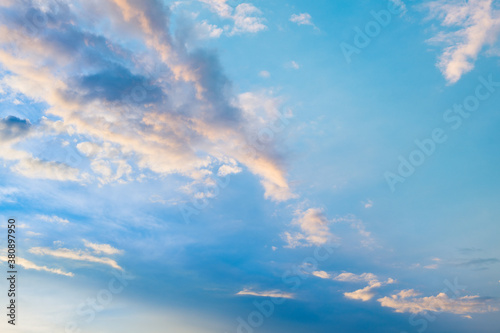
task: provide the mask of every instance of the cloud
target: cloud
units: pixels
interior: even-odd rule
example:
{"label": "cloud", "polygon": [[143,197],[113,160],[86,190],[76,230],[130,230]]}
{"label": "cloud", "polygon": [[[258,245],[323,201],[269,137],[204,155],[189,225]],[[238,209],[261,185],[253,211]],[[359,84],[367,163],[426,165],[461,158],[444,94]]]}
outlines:
{"label": "cloud", "polygon": [[371,273],[365,273],[358,275],[352,273],[346,272],[338,275],[333,278],[334,281],[349,282],[354,283],[367,282],[369,285],[361,289],[356,290],[352,292],[345,292],[344,295],[346,298],[355,300],[368,301],[372,299],[376,295],[374,289],[379,288],[385,285],[394,283],[395,281],[391,278],[384,282],[380,282],[377,276]]}
{"label": "cloud", "polygon": [[366,209],[368,209],[373,207],[373,201],[368,199],[366,202],[362,202],[362,203]]}
{"label": "cloud", "polygon": [[[74,274],[70,272],[66,272],[60,269],[54,268],[49,268],[45,266],[39,266],[32,262],[23,258],[17,256],[16,260],[16,264],[25,268],[26,269],[31,269],[39,271],[43,271],[55,274],[62,275],[70,277],[74,277]],[[0,256],[0,261],[8,262],[9,259],[5,256]]]}
{"label": "cloud", "polygon": [[494,264],[500,263],[500,260],[496,258],[477,258],[469,260],[458,264],[458,266],[488,266]]}
{"label": "cloud", "polygon": [[103,253],[104,254],[110,255],[119,254],[123,254],[123,250],[119,250],[115,248],[108,244],[102,244],[92,243],[84,239],[83,241],[85,246],[92,249],[94,253],[99,254]]}
{"label": "cloud", "polygon": [[370,285],[378,282],[378,278],[374,274],[370,273],[363,273],[359,275],[353,274],[355,273],[344,272],[334,277],[333,280],[344,282],[369,282]]}
{"label": "cloud", "polygon": [[13,141],[17,139],[21,138],[27,135],[31,127],[31,123],[26,119],[21,119],[13,116],[9,116],[0,120],[0,141],[5,142]]}
{"label": "cloud", "polygon": [[18,193],[20,192],[20,190],[14,187],[1,187],[0,190],[0,201],[5,202],[13,203],[15,200],[14,196]]}
{"label": "cloud", "polygon": [[251,4],[247,3],[242,3],[234,8],[227,4],[227,0],[198,0],[201,2],[207,4],[212,11],[216,13],[222,18],[232,20],[234,24],[232,29],[229,33],[229,35],[233,35],[243,33],[256,33],[267,29],[267,27],[264,23],[265,19],[261,17],[262,12],[258,8]]}
{"label": "cloud", "polygon": [[313,274],[313,275],[320,278],[325,279],[330,279],[331,277],[331,275],[324,271],[315,271],[311,273]]}
{"label": "cloud", "polygon": [[468,255],[474,253],[480,252],[484,250],[477,248],[461,248],[457,250],[463,254]]}
{"label": "cloud", "polygon": [[232,16],[233,8],[229,5],[227,4],[227,0],[199,0],[199,1],[208,5],[209,5],[212,10],[222,17],[229,18]]}
{"label": "cloud", "polygon": [[235,165],[230,165],[224,164],[226,165],[223,165],[219,168],[217,173],[219,177],[225,177],[226,175],[233,174],[241,173],[242,169]]}
{"label": "cloud", "polygon": [[288,68],[294,69],[296,70],[300,69],[300,65],[295,61],[291,61],[287,63],[286,62],[285,67]]}
{"label": "cloud", "polygon": [[0,158],[9,161],[16,162],[11,166],[10,170],[29,178],[36,178],[53,180],[76,181],[80,180],[79,171],[63,163],[42,160],[25,151],[14,148],[16,144],[28,138],[32,133],[32,126],[29,120],[25,119],[21,119],[13,116],[0,119]]}
{"label": "cloud", "polygon": [[294,295],[290,293],[286,293],[279,290],[261,291],[253,291],[250,289],[244,289],[235,294],[237,295],[241,295],[252,296],[263,297],[282,298],[293,299]]}
{"label": "cloud", "polygon": [[77,149],[91,160],[90,166],[100,184],[106,184],[115,182],[124,183],[131,180],[131,175],[133,171],[131,165],[127,162],[126,158],[119,149],[108,142],[101,144],[90,142],[81,142],[76,145]]}
{"label": "cloud", "polygon": [[259,72],[259,76],[263,78],[268,78],[272,75],[269,72],[264,70],[264,71]]}
{"label": "cloud", "polygon": [[439,59],[438,66],[449,83],[454,83],[458,81],[462,75],[471,71],[480,53],[486,45],[492,45],[497,39],[500,32],[500,12],[492,7],[492,0],[472,0],[468,1],[450,0],[440,0],[438,1],[433,1],[425,5],[428,9],[430,13],[430,18],[440,19],[443,30],[429,40],[431,42],[446,45],[444,50]]}
{"label": "cloud", "polygon": [[298,210],[294,213],[297,217],[292,221],[292,225],[300,227],[301,232],[284,232],[282,237],[287,244],[286,247],[292,248],[304,246],[318,246],[330,242],[339,242],[340,238],[333,234],[330,230],[330,226],[339,223],[346,223],[350,225],[352,229],[356,230],[361,239],[361,244],[368,248],[372,248],[375,244],[370,232],[367,231],[362,221],[352,215],[348,215],[343,217],[339,217],[328,220],[324,214],[323,210],[318,208],[311,208],[304,211]]}
{"label": "cloud", "polygon": [[404,0],[390,0],[395,6],[399,7],[400,15],[404,15],[407,11],[407,9],[406,4],[402,1]]}
{"label": "cloud", "polygon": [[312,24],[312,19],[310,14],[306,13],[303,13],[299,14],[295,14],[291,15],[290,20],[290,21],[295,23],[299,25],[309,25],[314,26],[313,22]]}
{"label": "cloud", "polygon": [[232,34],[241,33],[243,32],[256,33],[267,29],[267,27],[264,23],[264,18],[260,17],[261,11],[253,5],[245,3],[241,3],[235,8],[234,19],[235,24],[233,29]]}
{"label": "cloud", "polygon": [[297,218],[292,221],[292,225],[296,225],[300,227],[301,231],[302,232],[293,234],[286,232],[284,233],[285,241],[287,242],[287,246],[292,248],[302,246],[317,246],[325,244],[336,237],[330,232],[329,225],[331,223],[326,217],[321,209],[317,208],[311,208],[305,211],[296,211]]}
{"label": "cloud", "polygon": [[372,237],[371,232],[367,231],[364,223],[353,215],[350,214],[345,216],[333,219],[332,222],[337,223],[346,223],[350,225],[352,229],[356,230],[361,238],[361,244],[368,248],[372,248],[376,245],[375,241]]}
{"label": "cloud", "polygon": [[405,313],[405,312],[417,314],[427,311],[438,312],[444,312],[456,314],[460,314],[481,313],[498,311],[499,309],[490,304],[490,300],[476,296],[467,296],[456,298],[450,298],[444,293],[440,293],[436,296],[422,297],[417,297],[421,295],[412,289],[408,290],[404,290],[389,297],[385,297],[378,299],[378,300],[383,307],[389,307],[400,313]]}
{"label": "cloud", "polygon": [[103,264],[119,270],[123,270],[117,263],[115,260],[109,258],[103,257],[98,257],[94,256],[88,252],[80,250],[72,250],[65,248],[59,248],[54,250],[49,248],[39,247],[36,247],[29,249],[29,252],[38,255],[47,255],[67,259],[97,263]]}
{"label": "cloud", "polygon": [[[101,184],[130,182],[142,177],[177,175],[195,180],[199,173],[209,173],[202,181],[215,177],[218,170],[230,158],[258,177],[264,189],[264,196],[274,201],[284,201],[294,197],[287,181],[284,159],[278,152],[275,141],[256,146],[254,138],[258,136],[262,123],[271,123],[275,119],[260,119],[243,110],[229,80],[224,74],[215,54],[198,48],[192,52],[170,32],[170,9],[161,1],[110,1],[103,1],[98,10],[86,1],[68,7],[62,2],[57,5],[44,7],[40,2],[24,2],[20,5],[0,8],[0,62],[6,73],[0,80],[12,93],[46,106],[44,120],[28,127],[28,121],[10,118],[4,119],[2,134],[11,141],[3,149],[0,157],[13,163],[11,170],[27,177]],[[39,138],[61,138],[86,155],[89,162],[73,166],[12,148],[12,144],[28,139],[31,132]],[[256,32],[265,28],[258,9],[248,4],[239,4],[229,15],[225,1],[203,1],[213,7],[220,16],[231,15],[235,22],[232,33]],[[37,30],[35,35],[27,33],[22,24],[25,13],[31,10],[55,22]],[[106,31],[100,31],[98,22],[107,22]]]}
{"label": "cloud", "polygon": [[197,23],[193,29],[197,37],[201,39],[215,38],[219,38],[222,34],[224,30],[215,25],[211,24],[210,24],[205,20],[200,23]]}
{"label": "cloud", "polygon": [[65,181],[77,181],[81,179],[79,176],[79,170],[62,163],[41,160],[37,158],[27,158],[21,160],[11,168],[11,170],[28,178],[43,179]]}
{"label": "cloud", "polygon": [[364,288],[357,290],[353,292],[345,292],[344,295],[346,298],[356,300],[360,300],[364,302],[370,300],[375,296],[375,292],[372,290],[381,286],[380,282],[379,284],[375,284],[371,286],[368,286]]}
{"label": "cloud", "polygon": [[44,215],[37,215],[36,218],[45,222],[53,223],[66,224],[70,223],[69,220],[59,217],[55,215],[50,216]]}

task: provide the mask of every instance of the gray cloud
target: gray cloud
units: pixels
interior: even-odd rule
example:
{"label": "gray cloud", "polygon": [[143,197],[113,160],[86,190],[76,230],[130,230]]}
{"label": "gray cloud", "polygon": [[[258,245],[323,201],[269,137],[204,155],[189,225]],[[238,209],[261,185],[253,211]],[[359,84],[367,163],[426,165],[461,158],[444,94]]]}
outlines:
{"label": "gray cloud", "polygon": [[488,266],[494,264],[500,263],[500,260],[496,258],[477,258],[469,260],[468,260],[464,262],[457,264],[459,266]]}
{"label": "gray cloud", "polygon": [[10,141],[21,138],[27,135],[30,130],[31,125],[28,119],[22,119],[12,116],[8,116],[8,117],[0,119],[0,140],[5,142]]}

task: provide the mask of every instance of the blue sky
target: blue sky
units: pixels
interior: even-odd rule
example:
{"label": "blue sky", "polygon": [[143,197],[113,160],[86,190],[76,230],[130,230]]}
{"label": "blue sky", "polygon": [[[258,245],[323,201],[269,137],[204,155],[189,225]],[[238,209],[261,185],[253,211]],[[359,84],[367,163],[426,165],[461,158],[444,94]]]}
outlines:
{"label": "blue sky", "polygon": [[[15,329],[2,320],[2,332],[163,332],[167,330],[192,333],[233,332],[498,332],[500,307],[499,190],[498,164],[500,85],[499,58],[500,4],[494,0],[373,1],[369,0],[267,1],[197,0],[5,1],[0,4],[0,215],[4,231],[8,217],[15,216],[18,224],[19,316]],[[5,269],[6,251],[1,250],[0,261]]]}

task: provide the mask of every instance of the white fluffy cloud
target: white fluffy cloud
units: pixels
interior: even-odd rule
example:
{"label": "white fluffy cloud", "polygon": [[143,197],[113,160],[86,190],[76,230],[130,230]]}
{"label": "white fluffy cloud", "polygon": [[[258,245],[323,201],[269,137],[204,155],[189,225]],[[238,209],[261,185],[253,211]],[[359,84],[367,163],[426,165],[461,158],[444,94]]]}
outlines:
{"label": "white fluffy cloud", "polygon": [[79,151],[91,160],[90,166],[100,184],[105,184],[115,182],[123,183],[131,180],[131,175],[133,171],[131,166],[123,155],[119,148],[113,146],[111,143],[107,142],[100,144],[92,142],[82,142],[76,145],[76,147]]}
{"label": "white fluffy cloud", "polygon": [[214,38],[219,38],[222,34],[224,31],[223,29],[218,27],[217,25],[211,24],[204,20],[204,21],[197,23],[194,28],[195,33],[197,37],[201,39]]}
{"label": "white fluffy cloud", "polygon": [[222,17],[228,18],[232,16],[233,9],[228,3],[227,5],[227,0],[199,0],[199,1],[208,5],[209,5],[212,10]]}
{"label": "white fluffy cloud", "polygon": [[234,16],[234,28],[232,32],[233,34],[245,32],[256,33],[267,29],[267,27],[264,23],[264,19],[260,15],[262,14],[260,10],[254,6],[247,3],[243,3],[238,5],[235,9]]}
{"label": "white fluffy cloud", "polygon": [[294,14],[292,16],[291,14],[290,21],[295,23],[299,25],[314,25],[312,22],[312,18],[310,14],[306,13],[302,13],[298,14]]}
{"label": "white fluffy cloud", "polygon": [[247,3],[242,3],[238,5],[233,9],[227,2],[227,0],[199,0],[199,1],[208,5],[210,9],[224,19],[230,19],[234,23],[229,35],[233,35],[241,33],[256,33],[267,29],[264,18],[261,17],[262,13],[258,8],[251,4]]}
{"label": "white fluffy cloud", "polygon": [[310,246],[317,246],[322,245],[337,238],[330,232],[329,225],[331,222],[326,217],[321,209],[315,208],[311,208],[304,211],[296,211],[297,218],[292,221],[292,224],[300,227],[301,232],[292,234],[288,232],[285,232],[284,236],[287,243],[287,247]]}
{"label": "white fluffy cloud", "polygon": [[500,12],[492,7],[492,0],[472,0],[468,1],[454,0],[438,0],[426,4],[430,12],[430,17],[439,19],[444,30],[429,40],[435,43],[444,44],[445,48],[439,59],[438,65],[440,69],[449,83],[454,83],[458,81],[462,75],[472,70],[479,55],[486,45],[491,45],[496,41],[500,32]]}
{"label": "white fluffy cloud", "polygon": [[224,177],[227,175],[240,173],[242,170],[242,169],[235,165],[231,165],[225,164],[218,169],[218,173],[217,173],[219,177]]}

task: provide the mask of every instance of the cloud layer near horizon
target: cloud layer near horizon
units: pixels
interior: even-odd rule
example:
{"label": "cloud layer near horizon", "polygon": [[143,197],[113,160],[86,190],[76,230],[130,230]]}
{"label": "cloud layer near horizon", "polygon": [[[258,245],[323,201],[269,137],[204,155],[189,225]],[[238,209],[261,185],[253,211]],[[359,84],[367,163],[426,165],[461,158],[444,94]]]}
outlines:
{"label": "cloud layer near horizon", "polygon": [[456,314],[462,314],[481,313],[498,311],[498,309],[490,304],[489,300],[476,296],[450,297],[444,293],[440,293],[436,296],[420,297],[419,293],[412,289],[408,290],[403,290],[398,293],[378,299],[380,306],[393,308],[396,312],[403,313],[407,312],[416,314],[428,311],[437,312],[444,312]]}

